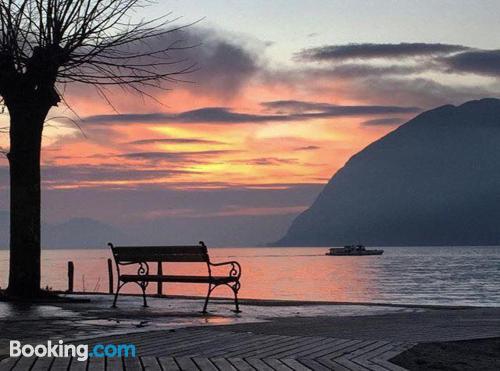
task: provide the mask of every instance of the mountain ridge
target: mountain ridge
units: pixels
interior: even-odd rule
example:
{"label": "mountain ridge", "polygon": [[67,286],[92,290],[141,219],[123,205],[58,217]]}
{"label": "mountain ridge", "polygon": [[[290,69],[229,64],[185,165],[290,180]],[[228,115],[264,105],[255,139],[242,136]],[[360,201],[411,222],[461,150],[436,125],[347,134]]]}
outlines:
{"label": "mountain ridge", "polygon": [[323,246],[362,243],[373,245],[442,245],[500,244],[500,225],[495,221],[500,219],[500,152],[497,145],[500,141],[500,99],[486,98],[481,100],[471,101],[458,106],[445,105],[422,113],[351,157],[341,169],[332,177],[311,207],[296,218],[284,237],[272,245],[285,246]]}

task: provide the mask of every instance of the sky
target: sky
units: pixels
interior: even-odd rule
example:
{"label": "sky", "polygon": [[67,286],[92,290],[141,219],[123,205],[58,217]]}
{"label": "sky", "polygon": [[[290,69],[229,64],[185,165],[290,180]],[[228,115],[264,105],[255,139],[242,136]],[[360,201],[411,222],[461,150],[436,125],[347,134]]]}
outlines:
{"label": "sky", "polygon": [[[175,40],[191,48],[171,53],[173,60],[186,60],[185,65],[196,64],[196,71],[181,77],[184,81],[168,84],[169,91],[150,91],[155,100],[113,88],[106,92],[109,102],[91,87],[75,85],[62,87],[67,105],[53,109],[46,124],[43,143],[43,218],[46,223],[63,223],[73,218],[89,218],[127,231],[133,229],[135,235],[146,240],[159,230],[181,242],[197,241],[207,236],[213,245],[250,245],[268,242],[280,238],[295,216],[309,206],[333,174],[354,154],[424,110],[445,104],[459,104],[471,99],[500,96],[500,24],[497,19],[500,9],[499,1],[341,1],[323,0],[301,1],[223,1],[178,0],[161,2],[132,16],[136,19],[147,19],[169,12],[172,26],[196,23],[155,42],[162,46]],[[8,209],[8,171],[6,159],[0,159],[0,211]],[[8,137],[4,132],[0,137],[0,146],[8,151]]]}

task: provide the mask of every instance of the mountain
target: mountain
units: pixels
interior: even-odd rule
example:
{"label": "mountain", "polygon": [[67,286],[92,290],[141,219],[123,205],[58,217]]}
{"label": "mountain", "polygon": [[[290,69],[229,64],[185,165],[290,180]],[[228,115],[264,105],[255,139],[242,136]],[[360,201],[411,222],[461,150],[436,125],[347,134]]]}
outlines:
{"label": "mountain", "polygon": [[[42,246],[45,248],[92,248],[105,247],[109,241],[124,243],[129,239],[125,233],[113,226],[88,218],[74,218],[58,224],[52,224],[42,223]],[[0,249],[7,249],[9,245],[9,212],[0,210]]]}
{"label": "mountain", "polygon": [[[246,216],[203,217],[197,218],[195,223],[192,218],[164,218],[149,220],[136,221],[127,225],[114,225],[88,218],[73,218],[57,224],[42,223],[42,248],[107,248],[107,242],[130,245],[193,244],[202,239],[210,246],[255,246],[264,245],[267,241],[277,238],[284,233],[292,220],[293,214],[286,215]],[[0,210],[0,250],[9,248],[9,212]]]}
{"label": "mountain", "polygon": [[44,247],[57,248],[91,248],[106,247],[108,242],[114,242],[116,243],[128,241],[124,232],[113,226],[88,218],[74,218],[59,224],[42,224],[42,244]]}
{"label": "mountain", "polygon": [[311,207],[296,218],[286,234],[276,245],[287,246],[335,246],[354,243],[383,246],[406,245],[500,245],[500,99],[483,99],[458,106],[448,105],[424,112],[355,155],[330,180]]}

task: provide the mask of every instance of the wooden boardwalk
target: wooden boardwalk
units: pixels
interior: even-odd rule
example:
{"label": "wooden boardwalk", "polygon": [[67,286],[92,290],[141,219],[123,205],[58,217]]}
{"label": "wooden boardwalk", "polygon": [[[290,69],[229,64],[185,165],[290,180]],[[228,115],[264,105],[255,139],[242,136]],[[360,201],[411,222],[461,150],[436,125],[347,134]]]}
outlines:
{"label": "wooden boardwalk", "polygon": [[139,358],[124,358],[106,359],[92,358],[85,362],[80,362],[75,359],[38,359],[34,358],[6,359],[0,362],[0,371],[37,371],[46,370],[57,371],[61,370],[70,371],[88,370],[113,371],[135,371],[200,370],[204,371],[247,370],[279,371],[284,370],[340,370],[344,371],[375,370],[404,370],[387,361],[415,344],[409,343],[394,342],[375,340],[363,340],[341,339],[326,337],[309,337],[274,335],[263,335],[251,333],[214,330],[206,328],[196,328],[173,331],[157,331],[131,334],[94,339],[80,342],[91,346],[96,343],[111,344],[127,343],[136,345]]}

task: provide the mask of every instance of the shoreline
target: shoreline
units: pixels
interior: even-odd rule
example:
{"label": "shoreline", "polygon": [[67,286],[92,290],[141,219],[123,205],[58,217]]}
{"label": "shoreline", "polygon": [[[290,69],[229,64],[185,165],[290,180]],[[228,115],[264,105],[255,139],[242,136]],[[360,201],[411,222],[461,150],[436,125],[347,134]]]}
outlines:
{"label": "shoreline", "polygon": [[[500,308],[500,305],[496,306],[466,305],[421,304],[380,302],[360,302],[338,301],[295,300],[291,299],[266,299],[244,298],[239,298],[239,304],[265,307],[266,306],[299,306],[303,307],[310,306],[326,305],[351,306],[366,306],[403,308],[441,310],[487,309]],[[160,295],[152,294],[147,296],[148,298],[171,299],[198,300],[204,300],[206,296],[180,295]],[[73,292],[72,293],[60,292],[55,291],[54,293],[61,295],[84,296],[111,296],[115,294],[105,293]],[[222,301],[232,301],[232,298],[214,296],[209,300]],[[141,294],[120,293],[120,296],[138,297],[142,297]]]}

